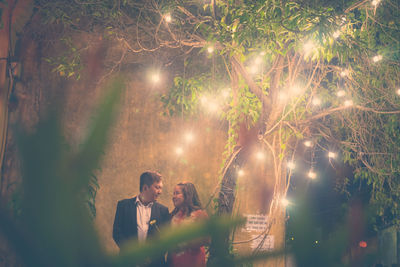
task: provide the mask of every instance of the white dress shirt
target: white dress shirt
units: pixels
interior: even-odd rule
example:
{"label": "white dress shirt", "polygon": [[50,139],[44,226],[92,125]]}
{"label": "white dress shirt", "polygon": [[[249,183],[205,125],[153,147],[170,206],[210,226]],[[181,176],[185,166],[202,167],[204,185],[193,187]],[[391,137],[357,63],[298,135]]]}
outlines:
{"label": "white dress shirt", "polygon": [[137,222],[138,238],[139,242],[142,242],[146,240],[148,231],[151,214],[151,210],[153,203],[153,202],[149,203],[148,205],[144,205],[140,200],[139,196],[137,196],[136,201],[137,218]]}

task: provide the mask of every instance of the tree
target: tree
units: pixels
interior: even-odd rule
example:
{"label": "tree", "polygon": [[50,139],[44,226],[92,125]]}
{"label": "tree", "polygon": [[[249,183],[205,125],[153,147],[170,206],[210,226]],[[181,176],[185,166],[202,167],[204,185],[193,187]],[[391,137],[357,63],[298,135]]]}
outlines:
{"label": "tree", "polygon": [[[272,155],[275,189],[270,208],[271,214],[281,213],[283,208],[280,204],[289,188],[293,164],[300,148],[304,145],[311,151],[310,170],[307,175],[313,180],[317,174],[313,150],[326,150],[332,160],[337,156],[354,168],[354,180],[343,179],[343,184],[364,181],[370,186],[372,203],[377,207],[377,218],[380,224],[399,223],[398,201],[400,192],[399,175],[399,88],[399,4],[395,1],[314,1],[286,1],[276,0],[254,1],[236,0],[200,2],[194,1],[91,1],[67,3],[63,1],[38,1],[41,13],[47,22],[62,22],[64,26],[71,30],[77,29],[91,31],[100,27],[122,45],[122,57],[116,64],[123,62],[129,53],[159,53],[166,50],[159,68],[165,68],[173,60],[184,61],[182,76],[175,78],[173,87],[163,99],[170,114],[180,113],[191,117],[200,111],[201,102],[220,106],[223,111],[220,117],[228,122],[226,156],[221,189],[219,196],[219,213],[231,213],[235,197],[235,187],[238,171],[247,159],[252,146],[256,144]],[[213,102],[224,94],[228,83],[230,88],[229,97],[222,103]],[[204,54],[208,54],[210,60],[204,63]]]}
{"label": "tree", "polygon": [[[15,85],[14,82],[15,78],[19,75],[19,68],[15,53],[16,39],[17,32],[21,31],[27,20],[32,9],[32,1],[28,0],[19,1],[9,0],[0,2],[0,16],[1,20],[0,29],[0,165],[2,167],[7,136],[8,126],[8,106],[11,93]],[[4,178],[0,177],[1,182],[0,187],[2,196],[4,193]]]}

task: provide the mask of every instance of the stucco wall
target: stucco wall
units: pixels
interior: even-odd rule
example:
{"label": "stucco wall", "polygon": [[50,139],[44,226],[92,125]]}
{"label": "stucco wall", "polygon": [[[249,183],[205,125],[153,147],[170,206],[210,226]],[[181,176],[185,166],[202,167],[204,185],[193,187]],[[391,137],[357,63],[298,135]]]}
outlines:
{"label": "stucco wall", "polygon": [[[193,182],[197,186],[203,205],[208,202],[218,186],[219,174],[226,137],[226,124],[211,115],[203,114],[196,118],[168,117],[162,114],[164,110],[159,96],[167,91],[176,70],[179,66],[174,65],[164,69],[166,74],[162,82],[155,86],[148,81],[146,59],[140,58],[141,64],[124,62],[121,69],[127,79],[127,86],[122,96],[117,117],[111,131],[109,143],[104,153],[100,169],[95,172],[100,185],[96,200],[97,215],[95,222],[101,240],[107,251],[116,252],[117,248],[112,239],[112,228],[117,200],[135,196],[139,191],[139,175],[146,170],[156,170],[164,176],[164,191],[159,201],[172,209],[172,191],[176,183],[184,180]],[[29,39],[24,43],[31,44],[32,48],[31,54],[26,54],[25,62],[31,66],[26,69],[17,93],[20,92],[20,105],[10,114],[13,123],[31,126],[36,122],[39,115],[46,106],[57,99],[62,99],[60,107],[63,111],[63,125],[66,137],[73,149],[79,146],[86,134],[96,107],[104,92],[103,83],[107,80],[110,67],[120,58],[120,47],[97,36],[81,35],[75,37],[78,43],[91,45],[81,54],[84,67],[81,80],[77,81],[60,77],[51,72],[51,67],[43,62],[43,58],[50,56],[52,50],[59,51],[63,47],[37,45],[34,40]],[[268,209],[274,185],[268,164],[261,166],[257,163],[248,163],[246,176],[239,178],[238,185],[239,192],[235,208],[242,214],[265,214]],[[6,159],[5,174],[10,183],[18,180],[18,161],[11,140],[8,145],[8,154]],[[281,247],[284,229],[283,225],[273,230],[275,237],[275,247]],[[194,141],[186,144],[184,137],[186,131],[193,131]],[[243,240],[251,237],[240,229],[236,240]],[[184,153],[180,156],[176,155],[176,146],[182,146]],[[243,246],[243,251],[251,252],[247,244]]]}
{"label": "stucco wall", "polygon": [[[164,187],[159,202],[168,206],[172,211],[172,192],[175,185],[179,182],[184,180],[193,182],[197,187],[202,201],[205,205],[218,183],[218,172],[222,159],[221,155],[224,147],[224,133],[219,124],[218,120],[201,119],[188,121],[184,121],[179,118],[173,118],[162,115],[163,108],[160,99],[160,87],[155,88],[150,86],[142,70],[132,74],[131,79],[123,95],[118,118],[112,131],[111,139],[104,158],[102,169],[97,172],[100,186],[96,201],[97,216],[96,223],[101,237],[108,250],[114,251],[117,249],[112,239],[112,225],[114,218],[117,201],[125,198],[129,198],[139,193],[139,175],[146,170],[156,170],[162,174]],[[192,143],[186,143],[184,136],[187,130],[191,130],[195,138]],[[175,149],[181,145],[184,151],[182,155],[178,156]]]}

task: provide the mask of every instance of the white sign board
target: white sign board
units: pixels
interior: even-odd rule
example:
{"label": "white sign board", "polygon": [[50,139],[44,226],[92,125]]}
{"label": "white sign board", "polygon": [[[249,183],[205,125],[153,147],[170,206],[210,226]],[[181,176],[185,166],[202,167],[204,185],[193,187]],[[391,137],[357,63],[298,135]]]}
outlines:
{"label": "white sign board", "polygon": [[246,219],[246,223],[243,229],[245,231],[253,231],[262,232],[266,229],[267,225],[267,216],[262,214],[244,214],[247,220]]}

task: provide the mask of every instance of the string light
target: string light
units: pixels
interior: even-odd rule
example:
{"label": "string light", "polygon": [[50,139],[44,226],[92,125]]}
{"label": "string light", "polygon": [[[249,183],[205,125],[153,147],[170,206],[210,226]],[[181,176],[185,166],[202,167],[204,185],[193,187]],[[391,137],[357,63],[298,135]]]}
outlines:
{"label": "string light", "polygon": [[159,73],[155,73],[151,74],[150,78],[153,83],[158,83],[160,81],[160,77]]}
{"label": "string light", "polygon": [[258,71],[259,70],[257,65],[253,65],[249,68],[249,72],[252,74],[256,74]]}
{"label": "string light", "polygon": [[399,94],[400,96],[400,88],[399,89],[398,88],[396,92],[398,96]]}
{"label": "string light", "polygon": [[308,56],[316,47],[313,41],[311,40],[308,41],[304,44],[303,49],[305,53],[306,56]]}
{"label": "string light", "polygon": [[381,1],[382,0],[373,0],[372,3],[372,5],[376,7]]}
{"label": "string light", "polygon": [[328,157],[334,159],[332,158],[336,158],[337,154],[336,156],[336,153],[330,151],[329,153],[328,151]]}
{"label": "string light", "polygon": [[211,44],[210,47],[209,45],[207,49],[208,53],[210,53],[210,54],[214,52],[214,48]]}
{"label": "string light", "polygon": [[244,175],[244,171],[241,169],[237,171],[239,172],[237,173],[239,177],[243,176]]}
{"label": "string light", "polygon": [[292,86],[291,86],[289,91],[293,94],[298,95],[296,94],[300,94],[302,90],[300,86],[297,84]]}
{"label": "string light", "polygon": [[313,144],[312,141],[308,140],[304,142],[304,145],[307,147],[312,147]]}
{"label": "string light", "polygon": [[217,103],[214,101],[210,101],[207,105],[206,107],[207,109],[210,113],[214,113],[218,111],[219,107]]}
{"label": "string light", "polygon": [[340,76],[344,78],[345,77],[348,75],[348,70],[343,70],[342,72],[341,70]]}
{"label": "string light", "polygon": [[194,136],[192,132],[187,132],[184,137],[186,141],[187,142],[189,143],[193,141],[194,140]]}
{"label": "string light", "polygon": [[170,14],[168,12],[164,17],[165,21],[168,23],[170,23],[172,20],[172,18]]}
{"label": "string light", "polygon": [[314,180],[315,179],[317,175],[316,174],[313,170],[310,170],[307,175],[310,179]]}
{"label": "string light", "polygon": [[295,164],[293,161],[289,161],[288,163],[287,161],[287,167],[292,170],[294,170],[296,165]]}
{"label": "string light", "polygon": [[351,100],[345,100],[344,102],[344,106],[349,107],[353,105],[353,101]]}
{"label": "string light", "polygon": [[264,160],[265,159],[265,155],[262,151],[258,151],[256,154],[256,158],[259,160]]}
{"label": "string light", "polygon": [[346,95],[346,92],[344,90],[340,90],[337,92],[337,96],[340,97],[342,97]]}
{"label": "string light", "polygon": [[377,55],[372,58],[373,62],[377,63],[378,62],[381,60],[382,60],[383,57],[381,55]]}
{"label": "string light", "polygon": [[288,96],[286,92],[280,92],[279,95],[279,100],[282,102],[286,101],[288,98]]}
{"label": "string light", "polygon": [[341,32],[338,30],[334,32],[332,36],[333,36],[334,39],[338,39],[336,38],[340,37]]}
{"label": "string light", "polygon": [[215,113],[219,110],[219,106],[216,100],[206,96],[207,95],[203,95],[202,97],[201,95],[200,101],[202,105],[205,109],[207,112],[211,113]]}
{"label": "string light", "polygon": [[315,97],[312,99],[312,104],[315,106],[317,106],[321,104],[321,100],[319,98]]}
{"label": "string light", "polygon": [[231,92],[230,88],[226,88],[222,90],[221,95],[224,99],[228,98],[230,94],[230,90]]}
{"label": "string light", "polygon": [[291,204],[290,201],[289,202],[286,198],[282,198],[281,200],[281,204],[285,207],[286,207]]}
{"label": "string light", "polygon": [[175,150],[176,154],[179,156],[183,154],[183,148],[181,147],[177,147]]}
{"label": "string light", "polygon": [[260,51],[260,56],[265,56],[266,54],[265,50],[264,52],[263,50],[261,53]]}
{"label": "string light", "polygon": [[256,57],[254,61],[256,65],[257,64],[258,65],[262,63],[262,58],[260,57]]}

